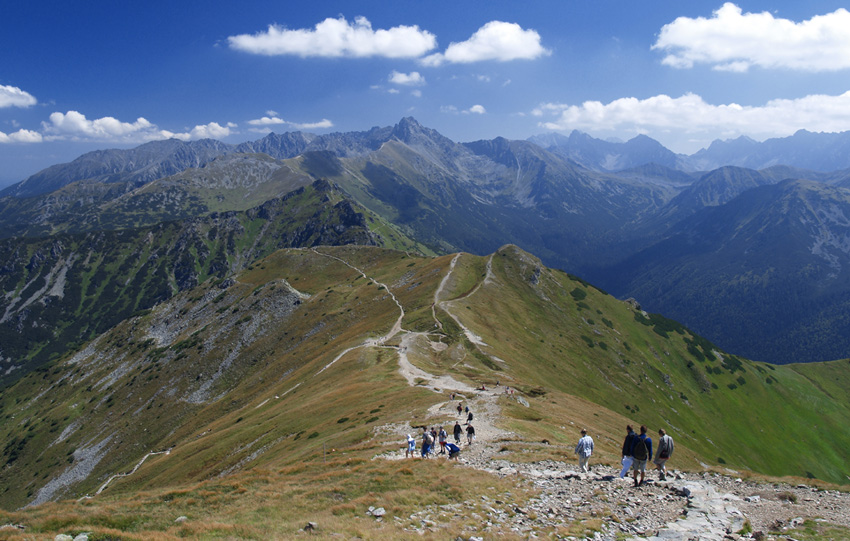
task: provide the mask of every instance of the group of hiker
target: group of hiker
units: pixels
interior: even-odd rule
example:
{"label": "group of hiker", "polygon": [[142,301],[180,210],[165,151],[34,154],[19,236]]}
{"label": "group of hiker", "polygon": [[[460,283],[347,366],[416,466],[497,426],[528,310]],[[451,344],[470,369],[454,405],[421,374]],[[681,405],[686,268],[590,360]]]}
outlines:
{"label": "group of hiker", "polygon": [[[629,471],[633,472],[634,487],[637,487],[645,483],[647,464],[653,456],[653,441],[647,434],[647,426],[640,425],[640,435],[634,431],[632,425],[626,425],[627,433],[622,446],[622,454],[620,478],[625,478]],[[448,441],[448,434],[444,427],[423,427],[421,441],[420,456],[424,459],[436,454],[447,455],[451,459],[457,459],[461,451],[461,439],[464,431],[458,419],[453,428],[454,443]],[[665,480],[668,474],[666,463],[673,454],[674,444],[672,437],[666,434],[665,429],[658,429],[659,438],[653,462],[661,480]],[[578,456],[580,471],[587,474],[590,470],[589,460],[594,450],[594,441],[585,428],[580,430],[581,436],[573,452]],[[466,413],[466,425],[467,445],[471,445],[475,438],[475,430],[472,424],[474,416],[468,405],[464,407],[462,402],[458,402],[456,408],[459,417]],[[408,433],[407,442],[406,458],[415,457],[416,451],[416,440]],[[455,400],[455,393],[451,393],[451,399]],[[437,442],[440,449],[437,454]]]}
{"label": "group of hiker", "polygon": [[[624,478],[628,474],[629,470],[633,471],[633,479],[635,487],[642,485],[645,481],[647,463],[653,456],[653,441],[647,434],[647,428],[644,424],[640,426],[640,434],[636,434],[631,425],[626,425],[627,434],[623,443],[620,478]],[[666,461],[672,456],[674,445],[672,437],[666,434],[665,429],[658,429],[659,439],[655,457],[653,461],[659,473],[659,480],[665,480],[667,475]],[[579,458],[579,467],[582,472],[590,472],[588,461],[593,452],[594,446],[593,439],[587,433],[587,429],[582,429],[580,438],[574,452]],[[640,481],[637,480],[640,474]]]}
{"label": "group of hiker", "polygon": [[[453,442],[448,441],[448,434],[444,427],[423,427],[421,438],[420,457],[425,458],[438,454],[443,455],[447,454],[449,459],[457,459],[460,453],[461,440],[464,430],[457,420],[453,428]],[[472,424],[473,413],[466,407],[467,419],[466,427],[467,445],[471,445],[475,438],[475,429]],[[408,433],[407,442],[406,458],[415,456],[416,446],[416,440]],[[458,407],[459,414],[463,413],[463,407],[459,402]],[[437,442],[439,446],[439,453],[437,453]]]}

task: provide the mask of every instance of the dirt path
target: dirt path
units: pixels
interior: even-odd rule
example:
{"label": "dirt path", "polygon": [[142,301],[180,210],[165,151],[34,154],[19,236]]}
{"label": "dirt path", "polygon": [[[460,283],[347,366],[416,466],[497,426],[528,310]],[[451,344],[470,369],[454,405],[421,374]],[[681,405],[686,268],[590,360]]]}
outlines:
{"label": "dirt path", "polygon": [[380,282],[366,275],[364,271],[358,268],[339,257],[320,252],[314,248],[310,248],[315,254],[330,258],[340,262],[359,273],[364,278],[371,281],[384,288],[398,307],[400,313],[398,318],[391,329],[384,335],[380,337],[365,340],[362,344],[345,349],[320,370],[316,374],[320,374],[329,368],[349,352],[362,347],[380,347],[401,332],[407,332],[402,330],[402,323],[405,313],[403,307],[387,285]]}

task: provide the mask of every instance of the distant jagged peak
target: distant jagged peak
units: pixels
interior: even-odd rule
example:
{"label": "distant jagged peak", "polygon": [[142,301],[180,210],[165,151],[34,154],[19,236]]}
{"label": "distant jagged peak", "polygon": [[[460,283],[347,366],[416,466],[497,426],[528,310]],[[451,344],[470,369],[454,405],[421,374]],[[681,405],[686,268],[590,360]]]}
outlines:
{"label": "distant jagged peak", "polygon": [[390,138],[395,138],[404,143],[410,143],[421,142],[423,139],[442,142],[449,141],[449,139],[433,129],[424,127],[414,117],[404,117],[394,126],[390,134]]}
{"label": "distant jagged peak", "polygon": [[73,182],[81,180],[92,180],[106,183],[122,180],[140,185],[165,176],[171,175],[190,167],[198,167],[221,155],[232,151],[233,146],[213,139],[204,139],[188,142],[175,139],[169,139],[158,141],[152,141],[130,149],[107,149],[88,152],[70,162],[51,166],[0,192],[0,196],[8,195],[20,198],[31,197],[51,192]]}

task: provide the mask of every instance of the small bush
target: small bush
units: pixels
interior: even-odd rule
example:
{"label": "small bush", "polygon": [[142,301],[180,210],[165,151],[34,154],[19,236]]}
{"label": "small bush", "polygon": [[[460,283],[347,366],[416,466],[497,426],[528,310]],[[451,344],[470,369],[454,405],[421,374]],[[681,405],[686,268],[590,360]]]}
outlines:
{"label": "small bush", "polygon": [[585,290],[578,287],[577,287],[571,291],[570,294],[574,299],[576,301],[580,301],[586,298],[587,294]]}

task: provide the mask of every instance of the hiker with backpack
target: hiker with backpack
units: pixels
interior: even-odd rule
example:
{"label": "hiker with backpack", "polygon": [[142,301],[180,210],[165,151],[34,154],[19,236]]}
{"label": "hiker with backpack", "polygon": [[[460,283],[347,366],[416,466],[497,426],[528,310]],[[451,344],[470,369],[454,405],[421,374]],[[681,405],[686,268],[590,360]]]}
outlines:
{"label": "hiker with backpack", "polygon": [[469,425],[472,421],[473,419],[473,415],[472,411],[469,411],[467,407],[468,414],[467,417],[467,423],[465,424]]}
{"label": "hiker with backpack", "polygon": [[431,434],[426,427],[423,431],[422,439],[421,452],[421,458],[427,458],[433,444],[434,440]]}
{"label": "hiker with backpack", "polygon": [[632,449],[633,441],[637,436],[631,425],[626,425],[627,433],[622,448],[622,469],[619,476],[620,478],[624,478],[628,473],[632,465],[634,459],[632,455]]}
{"label": "hiker with backpack", "polygon": [[[641,424],[640,431],[640,435],[634,438],[631,451],[631,455],[633,458],[632,468],[634,472],[633,478],[635,487],[642,485],[645,481],[645,472],[647,460],[652,456],[652,440],[647,435],[647,427]],[[638,472],[640,472],[641,482],[638,484]]]}
{"label": "hiker with backpack", "polygon": [[588,465],[588,459],[592,454],[594,446],[593,439],[587,435],[587,429],[581,429],[581,436],[575,449],[574,454],[578,454],[580,470],[583,473],[587,473],[591,470]]}
{"label": "hiker with backpack", "polygon": [[666,464],[667,460],[672,456],[674,446],[672,437],[666,434],[665,429],[659,429],[658,433],[660,437],[656,457],[654,461],[656,468],[659,472],[659,480],[666,480],[667,473]]}
{"label": "hiker with backpack", "polygon": [[438,439],[441,449],[440,454],[446,454],[446,446],[448,435],[443,426],[440,427],[438,434]]}

